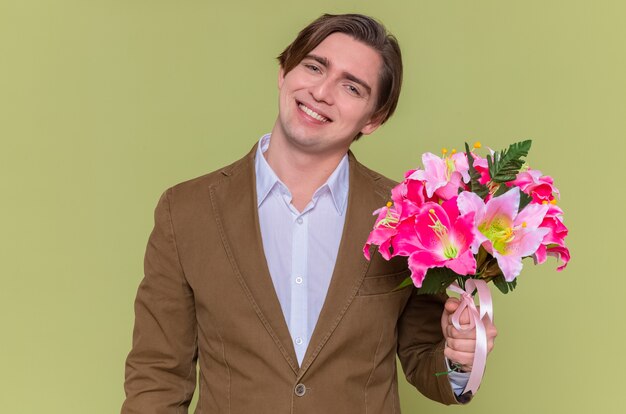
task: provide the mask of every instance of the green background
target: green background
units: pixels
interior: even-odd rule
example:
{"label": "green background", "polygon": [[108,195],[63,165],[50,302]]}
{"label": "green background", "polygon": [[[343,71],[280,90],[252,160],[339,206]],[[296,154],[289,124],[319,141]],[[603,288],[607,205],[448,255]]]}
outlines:
{"label": "green background", "polygon": [[625,319],[623,252],[624,171],[622,162],[626,129],[626,7],[623,1],[393,1],[239,2],[127,0],[0,0],[0,337],[0,411],[7,413],[117,413],[123,400],[124,360],[130,348],[135,291],[142,276],[142,260],[156,202],[164,189],[178,182],[209,172],[245,154],[262,133],[270,131],[277,112],[276,57],[302,27],[323,12],[360,12],[379,17],[400,40],[405,61],[405,81],[398,111],[386,126],[352,146],[359,160],[397,180],[405,170],[420,164],[420,154],[479,140],[486,146],[501,148],[518,139],[534,139],[529,165],[555,177],[570,234],[567,240],[573,259],[567,270],[557,274],[555,260],[536,268],[528,261],[513,295],[494,295],[499,335],[479,394],[469,406],[449,408],[428,401],[400,380],[403,412],[526,413],[618,413],[623,408]]}

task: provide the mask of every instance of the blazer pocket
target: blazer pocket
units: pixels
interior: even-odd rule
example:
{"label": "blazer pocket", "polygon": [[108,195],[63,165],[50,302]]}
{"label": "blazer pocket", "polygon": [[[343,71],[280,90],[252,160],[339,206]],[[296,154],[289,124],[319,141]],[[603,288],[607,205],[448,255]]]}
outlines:
{"label": "blazer pocket", "polygon": [[[366,276],[363,281],[357,294],[359,296],[365,296],[385,294],[392,293],[396,293],[395,289],[400,285],[403,280],[410,276],[410,272],[408,269],[397,273],[375,276]],[[411,285],[399,289],[403,291]]]}

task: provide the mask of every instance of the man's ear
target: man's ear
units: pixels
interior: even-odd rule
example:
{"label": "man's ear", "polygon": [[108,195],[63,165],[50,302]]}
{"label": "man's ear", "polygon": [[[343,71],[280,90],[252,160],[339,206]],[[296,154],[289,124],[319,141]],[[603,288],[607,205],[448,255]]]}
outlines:
{"label": "man's ear", "polygon": [[360,131],[362,135],[368,135],[374,132],[382,123],[382,116],[378,115],[373,115],[371,119],[364,126]]}
{"label": "man's ear", "polygon": [[285,76],[284,70],[282,66],[279,67],[278,78],[278,88],[281,89],[284,82],[284,74]]}

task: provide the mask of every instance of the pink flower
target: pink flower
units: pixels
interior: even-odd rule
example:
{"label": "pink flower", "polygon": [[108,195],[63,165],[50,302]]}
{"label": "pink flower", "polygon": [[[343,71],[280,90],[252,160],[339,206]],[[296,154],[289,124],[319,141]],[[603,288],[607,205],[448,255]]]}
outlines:
{"label": "pink flower", "polygon": [[489,172],[487,159],[481,157],[474,153],[472,153],[474,160],[473,166],[480,175],[479,184],[485,185],[489,182],[491,178]]}
{"label": "pink flower", "polygon": [[543,220],[548,209],[548,205],[536,204],[530,204],[518,213],[520,198],[519,188],[515,187],[502,195],[493,198],[486,203],[476,194],[468,192],[462,192],[458,197],[458,207],[462,214],[475,212],[475,224],[478,231],[472,249],[475,254],[481,245],[496,258],[499,267],[507,281],[511,281],[518,276],[522,268],[522,258],[533,255],[537,251],[549,229],[539,227]]}
{"label": "pink flower", "polygon": [[474,238],[473,228],[474,212],[460,215],[456,203],[456,197],[440,205],[436,203],[428,202],[423,205],[419,213],[415,218],[415,224],[412,229],[407,226],[402,231],[398,230],[398,239],[412,240],[414,245],[406,249],[406,253],[412,250],[409,256],[408,263],[415,286],[420,287],[428,269],[435,267],[446,267],[461,275],[473,274],[476,270],[476,262],[470,248]]}
{"label": "pink flower", "polygon": [[[467,153],[453,151],[450,155],[444,148],[442,158],[428,152],[422,155],[423,169],[410,170],[405,173],[404,180],[391,190],[391,202],[373,213],[378,217],[363,249],[364,256],[370,261],[371,245],[378,245],[381,256],[387,261],[396,256],[407,256],[414,286],[421,287],[430,268],[446,268],[458,275],[472,275],[488,279],[501,274],[507,282],[513,281],[522,272],[522,258],[532,257],[536,264],[545,262],[548,256],[554,256],[561,262],[557,270],[565,269],[570,259],[570,253],[564,242],[569,229],[563,224],[563,211],[554,205],[559,194],[552,178],[537,170],[527,169],[517,174],[514,180],[503,184],[501,175],[495,181],[491,179],[488,160],[472,152],[482,146],[477,141],[471,151],[476,177],[483,188],[475,189],[483,198],[469,191],[471,187]],[[530,143],[525,141],[509,146],[514,151],[508,160],[495,160],[500,157],[491,149],[492,171],[506,172],[513,167],[512,160],[519,160]],[[450,281],[443,273],[432,271],[431,277],[444,284]],[[525,207],[520,211],[521,195]],[[496,197],[503,190],[509,190]]]}
{"label": "pink flower", "polygon": [[548,256],[552,256],[564,263],[561,266],[557,267],[557,271],[562,271],[567,265],[570,259],[570,254],[568,249],[564,246],[554,245],[548,246],[541,244],[536,253],[533,257],[536,264],[539,264],[545,262]]}
{"label": "pink flower", "polygon": [[379,246],[379,251],[384,259],[389,260],[392,256],[390,249],[392,239],[397,233],[396,228],[398,224],[398,213],[389,202],[386,206],[375,211],[373,214],[378,216],[374,228],[370,233],[363,249],[363,253],[367,260],[371,260],[370,253],[370,246],[374,244]]}
{"label": "pink flower", "polygon": [[419,243],[415,230],[416,216],[412,216],[398,223],[397,229],[397,237],[395,237],[391,240],[391,244],[393,252],[393,256],[408,256],[413,252],[414,252]]}
{"label": "pink flower", "polygon": [[[378,216],[374,228],[370,234],[363,249],[364,256],[370,261],[370,246],[374,244],[380,246],[379,250],[382,256],[387,260],[396,255],[408,255],[413,250],[412,245],[416,236],[406,237],[411,232],[406,232],[406,228],[413,229],[415,222],[414,216],[418,214],[422,205],[425,201],[424,184],[420,181],[405,177],[405,180],[394,187],[391,191],[392,202],[388,202],[386,206],[376,210],[373,214]],[[405,237],[396,238],[398,231],[402,233]]]}
{"label": "pink flower", "polygon": [[465,153],[457,153],[441,158],[431,153],[424,153],[422,157],[422,162],[424,166],[424,170],[416,170],[407,178],[423,181],[425,185],[427,197],[431,198],[435,194],[443,200],[448,200],[454,197],[458,194],[458,190],[463,186],[463,182],[467,183],[470,179],[468,171],[469,167]]}
{"label": "pink flower", "polygon": [[391,198],[398,213],[398,219],[401,221],[418,213],[421,206],[425,201],[424,184],[420,181],[408,178],[407,178],[391,190]]}
{"label": "pink flower", "polygon": [[542,176],[541,171],[529,169],[526,171],[520,172],[514,180],[506,184],[510,187],[515,186],[520,187],[521,191],[531,196],[534,202],[539,203],[544,201],[551,202],[554,198],[553,192],[559,195],[559,191],[554,185],[554,180],[549,176]]}
{"label": "pink flower", "polygon": [[564,263],[557,268],[557,272],[563,270],[568,264],[570,257],[569,251],[565,245],[564,240],[568,233],[568,229],[563,223],[562,219],[563,211],[555,205],[550,204],[547,212],[540,226],[540,227],[549,229],[549,231],[544,237],[537,251],[533,256],[535,263],[540,264],[545,262],[548,256],[553,256]]}

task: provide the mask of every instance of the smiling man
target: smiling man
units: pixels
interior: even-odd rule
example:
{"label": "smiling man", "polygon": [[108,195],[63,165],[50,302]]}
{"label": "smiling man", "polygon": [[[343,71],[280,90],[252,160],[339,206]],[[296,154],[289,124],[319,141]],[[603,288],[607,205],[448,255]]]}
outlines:
{"label": "smiling man", "polygon": [[[449,322],[458,302],[440,296],[418,295],[411,286],[395,292],[394,288],[408,275],[406,259],[383,260],[378,254],[368,263],[361,252],[373,223],[372,211],[386,202],[393,182],[358,163],[348,149],[359,136],[371,134],[394,113],[400,91],[402,67],[399,45],[380,23],[363,15],[324,15],[306,27],[279,57],[279,113],[271,133],[264,136],[244,158],[220,170],[170,188],[163,194],[155,212],[155,225],[146,250],[145,271],[135,302],[136,318],[132,350],[127,358],[124,413],[186,413],[196,385],[196,363],[200,371],[198,412],[262,413],[399,413],[396,364],[397,354],[408,381],[427,397],[449,405],[470,398],[461,394],[468,373],[434,374],[448,369],[450,359],[466,372],[472,369],[474,334],[456,331]],[[488,326],[491,350],[496,327]]]}
{"label": "smiling man", "polygon": [[381,124],[382,118],[373,117],[378,93],[378,74],[382,65],[380,54],[367,45],[344,33],[332,33],[311,51],[293,68],[286,67],[287,63],[282,64],[279,73],[279,115],[271,134],[271,143],[265,153],[269,165],[294,196],[292,202],[298,210],[302,210],[312,198],[313,192],[323,184],[346,155],[350,145],[358,134],[370,134]]}

